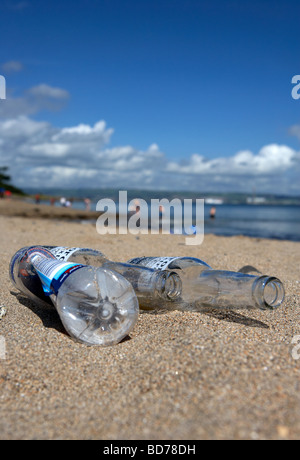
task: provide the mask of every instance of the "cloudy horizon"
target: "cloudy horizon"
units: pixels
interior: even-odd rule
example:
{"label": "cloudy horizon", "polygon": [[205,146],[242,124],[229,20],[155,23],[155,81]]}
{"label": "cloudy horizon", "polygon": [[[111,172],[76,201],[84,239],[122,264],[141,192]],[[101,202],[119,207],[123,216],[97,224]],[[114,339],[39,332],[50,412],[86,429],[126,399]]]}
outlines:
{"label": "cloudy horizon", "polygon": [[[178,161],[170,160],[154,141],[145,151],[131,145],[109,146],[115,130],[107,126],[105,120],[96,121],[93,126],[83,123],[77,125],[59,128],[46,121],[38,121],[32,117],[41,112],[62,110],[70,96],[67,90],[53,87],[44,83],[25,90],[23,96],[15,97],[9,96],[0,107],[0,148],[1,166],[9,166],[11,175],[16,186],[21,187],[45,188],[46,183],[48,188],[71,188],[75,186],[95,188],[144,188],[149,189],[199,191],[212,190],[250,193],[254,188],[260,193],[271,193],[280,191],[281,194],[292,195],[300,194],[300,188],[297,182],[291,181],[291,177],[299,172],[300,152],[288,146],[275,143],[263,145],[257,153],[246,149],[233,153],[228,157],[207,158],[204,153],[187,153]],[[299,137],[300,125],[293,125],[289,130],[291,135]]]}

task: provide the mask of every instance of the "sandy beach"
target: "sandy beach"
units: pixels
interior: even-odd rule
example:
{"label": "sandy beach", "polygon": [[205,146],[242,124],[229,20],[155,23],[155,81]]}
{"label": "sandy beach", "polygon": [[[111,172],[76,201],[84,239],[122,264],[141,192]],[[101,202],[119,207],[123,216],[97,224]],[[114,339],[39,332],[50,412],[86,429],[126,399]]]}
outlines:
{"label": "sandy beach", "polygon": [[[0,356],[0,439],[89,439],[112,440],[271,439],[300,439],[300,349],[300,330],[299,265],[300,243],[284,241],[206,235],[201,246],[187,246],[183,235],[98,235],[94,224],[76,222],[83,219],[76,210],[63,210],[0,200],[1,258],[0,266],[1,272],[0,305],[6,307],[6,314],[0,321],[0,338],[5,347],[5,356]],[[237,271],[243,265],[251,264],[265,274],[277,276],[285,284],[286,298],[284,306],[273,312],[255,310],[213,311],[206,313],[171,311],[141,312],[136,327],[127,339],[113,347],[89,347],[75,342],[66,334],[55,309],[38,307],[14,289],[9,280],[8,268],[11,257],[21,247],[35,244],[88,247],[101,250],[112,260],[124,261],[142,255],[187,256],[199,257],[215,268]],[[69,217],[62,216],[62,212],[70,213]]]}

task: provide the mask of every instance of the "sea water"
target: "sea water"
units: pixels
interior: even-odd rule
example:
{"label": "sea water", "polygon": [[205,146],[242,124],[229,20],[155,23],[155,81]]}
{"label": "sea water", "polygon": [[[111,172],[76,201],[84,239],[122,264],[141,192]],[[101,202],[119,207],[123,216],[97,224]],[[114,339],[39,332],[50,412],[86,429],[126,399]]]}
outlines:
{"label": "sea water", "polygon": [[[227,236],[241,235],[259,238],[271,238],[283,240],[300,241],[300,206],[294,205],[272,205],[262,204],[258,205],[250,204],[224,204],[214,206],[216,210],[216,214],[214,219],[210,218],[210,210],[212,206],[206,204],[204,208],[204,230],[205,234],[213,234]],[[75,200],[72,204],[72,208],[81,210],[85,208],[83,200]],[[171,210],[171,232],[175,223],[173,218],[172,207]],[[96,202],[91,202],[91,211],[96,211]],[[150,204],[149,202],[149,223],[150,221]],[[194,204],[194,220],[195,218],[195,202]],[[59,207],[59,201],[55,204]],[[118,202],[116,206],[118,211]]]}

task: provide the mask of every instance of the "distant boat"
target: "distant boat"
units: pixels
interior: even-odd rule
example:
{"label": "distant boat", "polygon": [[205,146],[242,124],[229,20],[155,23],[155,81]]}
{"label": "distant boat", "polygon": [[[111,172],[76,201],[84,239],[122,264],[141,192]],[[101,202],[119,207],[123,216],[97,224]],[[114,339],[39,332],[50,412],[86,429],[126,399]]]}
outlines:
{"label": "distant boat", "polygon": [[246,201],[247,201],[247,204],[263,204],[267,202],[265,201],[267,201],[265,197],[248,197]]}
{"label": "distant boat", "polygon": [[224,202],[224,200],[220,198],[206,198],[205,201],[206,204],[213,205],[222,205]]}

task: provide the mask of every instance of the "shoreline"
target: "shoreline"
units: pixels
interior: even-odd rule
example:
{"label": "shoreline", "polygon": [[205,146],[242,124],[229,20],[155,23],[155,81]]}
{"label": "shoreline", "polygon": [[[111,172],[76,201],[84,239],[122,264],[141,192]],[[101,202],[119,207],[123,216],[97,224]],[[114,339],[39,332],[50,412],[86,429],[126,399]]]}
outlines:
{"label": "shoreline", "polygon": [[82,210],[71,208],[54,206],[43,204],[28,203],[27,201],[16,198],[9,199],[11,200],[5,199],[0,200],[0,215],[7,216],[24,217],[48,219],[54,219],[77,220],[90,220],[97,219],[101,213],[94,211]]}
{"label": "shoreline", "polygon": [[[41,204],[30,203],[24,199],[16,197],[9,199],[0,199],[0,216],[15,217],[29,218],[45,220],[54,220],[62,222],[71,222],[75,223],[96,225],[98,218],[104,213],[99,211],[95,211],[68,207],[52,206],[49,204]],[[241,232],[242,233],[229,233],[220,231],[219,233],[211,231],[206,232],[204,228],[204,237],[207,235],[214,235],[223,238],[242,237],[251,238],[254,240],[266,240],[283,241],[300,242],[299,238],[290,238],[271,236],[253,235]],[[119,215],[117,212],[116,217],[117,229],[116,235],[124,233],[117,230],[124,226],[119,227]],[[189,235],[183,232],[182,235],[186,237],[193,237],[193,235]],[[204,225],[208,224],[209,227],[210,222],[205,220]],[[172,234],[172,232],[166,233],[164,235]],[[148,229],[150,234],[151,232],[150,227]],[[130,217],[130,213],[128,213],[128,218]],[[160,234],[162,234],[161,229],[160,230]]]}

